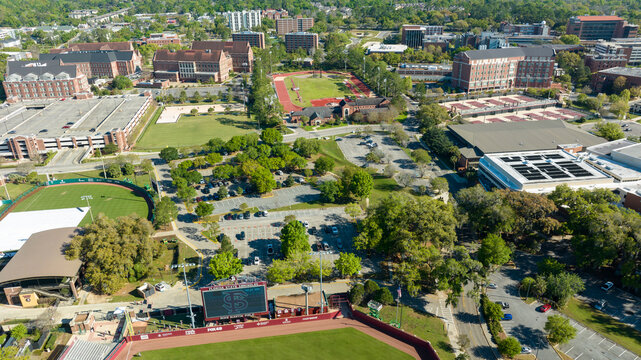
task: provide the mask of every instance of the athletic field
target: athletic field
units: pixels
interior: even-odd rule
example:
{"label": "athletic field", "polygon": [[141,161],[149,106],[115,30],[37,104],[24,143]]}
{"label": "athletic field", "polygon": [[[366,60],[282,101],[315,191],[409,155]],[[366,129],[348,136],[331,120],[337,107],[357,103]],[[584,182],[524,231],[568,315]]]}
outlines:
{"label": "athletic field", "polygon": [[217,343],[143,352],[141,359],[149,360],[210,359],[233,359],[237,360],[276,359],[283,360],[316,359],[320,360],[337,359],[363,360],[382,359],[412,359],[411,356],[399,350],[353,328],[343,328],[334,330],[328,330],[229,342]]}
{"label": "athletic field", "polygon": [[[284,82],[292,103],[299,106],[304,107],[312,106],[311,100],[325,98],[340,98],[348,96],[354,96],[354,94],[344,83],[347,79],[347,77],[331,74],[323,74],[323,78],[314,78],[307,76],[304,77],[294,76],[285,77]],[[298,94],[292,88],[292,79],[298,90]],[[300,100],[298,95],[300,95],[302,102]]]}
{"label": "athletic field", "polygon": [[[47,187],[32,195],[16,206],[13,212],[72,208],[79,207],[87,207],[86,200],[81,200],[81,196],[86,195],[91,195],[93,199],[89,200],[89,204],[95,218],[100,212],[111,218],[133,214],[138,214],[140,217],[147,218],[149,210],[148,206],[144,198],[134,194],[132,190],[117,186],[93,184],[83,184],[81,185],[71,185]],[[79,225],[82,226],[91,223],[91,216],[88,212]]]}
{"label": "athletic field", "polygon": [[227,115],[218,113],[210,115],[199,114],[195,116],[184,114],[180,116],[177,122],[171,123],[154,123],[149,125],[141,138],[135,146],[136,149],[143,150],[157,150],[162,149],[168,146],[179,147],[202,145],[212,138],[216,137],[227,140],[236,135],[242,135],[257,129],[257,123],[242,115]]}

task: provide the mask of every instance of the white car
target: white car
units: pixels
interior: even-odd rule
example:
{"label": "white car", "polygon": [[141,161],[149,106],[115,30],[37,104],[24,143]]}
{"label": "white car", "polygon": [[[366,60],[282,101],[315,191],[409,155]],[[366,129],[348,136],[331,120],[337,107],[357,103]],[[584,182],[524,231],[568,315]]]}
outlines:
{"label": "white car", "polygon": [[163,292],[169,289],[170,289],[170,285],[164,282],[161,282],[155,285],[155,289],[160,292]]}
{"label": "white car", "polygon": [[256,265],[260,265],[260,258],[257,256],[255,256],[254,259],[253,264]]}
{"label": "white car", "polygon": [[600,288],[605,291],[608,291],[615,285],[610,281],[607,282]]}
{"label": "white car", "polygon": [[302,224],[303,224],[305,228],[309,228],[309,224],[308,221],[303,221]]}
{"label": "white car", "polygon": [[524,354],[530,354],[532,353],[532,349],[527,346],[522,346],[521,353]]}
{"label": "white car", "polygon": [[499,287],[494,283],[489,283],[488,285],[487,283],[487,288],[490,289],[496,289]]}

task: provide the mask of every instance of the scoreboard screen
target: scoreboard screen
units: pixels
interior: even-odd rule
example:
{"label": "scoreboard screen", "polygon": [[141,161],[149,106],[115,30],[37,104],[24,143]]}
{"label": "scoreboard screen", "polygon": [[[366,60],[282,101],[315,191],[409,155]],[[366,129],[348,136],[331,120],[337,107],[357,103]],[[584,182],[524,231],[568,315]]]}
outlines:
{"label": "scoreboard screen", "polygon": [[251,283],[224,285],[201,288],[201,292],[205,319],[207,321],[232,318],[236,317],[267,314],[268,310],[266,288],[266,282],[257,282]]}

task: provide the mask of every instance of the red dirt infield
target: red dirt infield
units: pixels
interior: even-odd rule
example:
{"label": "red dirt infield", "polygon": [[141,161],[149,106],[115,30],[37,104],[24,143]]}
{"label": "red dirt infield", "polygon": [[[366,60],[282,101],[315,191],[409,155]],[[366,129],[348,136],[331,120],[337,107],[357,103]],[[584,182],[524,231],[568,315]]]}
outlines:
{"label": "red dirt infield", "polygon": [[338,104],[344,99],[342,98],[324,98],[322,99],[318,99],[312,100],[310,101],[313,107],[314,106],[324,106],[334,104]]}

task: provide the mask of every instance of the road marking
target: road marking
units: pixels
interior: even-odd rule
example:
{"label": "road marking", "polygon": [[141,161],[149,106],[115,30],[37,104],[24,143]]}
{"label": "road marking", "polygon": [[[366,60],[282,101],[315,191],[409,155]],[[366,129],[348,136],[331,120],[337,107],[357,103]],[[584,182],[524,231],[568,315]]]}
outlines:
{"label": "road marking", "polygon": [[603,339],[598,343],[601,344],[604,340],[605,342],[605,338],[601,338]]}
{"label": "road marking", "polygon": [[592,335],[589,335],[591,336],[587,338],[589,339],[595,335],[596,335],[596,332],[593,332],[595,333],[592,333]]}
{"label": "road marking", "polygon": [[574,347],[573,345],[571,348],[564,352],[566,353],[566,354],[570,352]]}
{"label": "road marking", "polygon": [[583,354],[582,352],[581,354],[574,358],[576,360],[578,360]]}
{"label": "road marking", "polygon": [[620,357],[628,350],[623,349],[625,350],[618,356]]}
{"label": "road marking", "polygon": [[582,332],[586,330],[585,326],[582,330],[577,333],[577,335],[582,333]]}
{"label": "road marking", "polygon": [[612,343],[614,344],[607,350],[611,350],[615,345],[616,347],[616,343]]}

